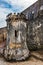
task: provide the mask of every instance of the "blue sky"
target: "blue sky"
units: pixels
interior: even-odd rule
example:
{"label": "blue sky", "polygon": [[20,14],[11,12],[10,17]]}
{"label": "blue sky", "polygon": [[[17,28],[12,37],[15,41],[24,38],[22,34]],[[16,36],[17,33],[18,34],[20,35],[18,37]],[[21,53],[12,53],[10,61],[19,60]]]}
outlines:
{"label": "blue sky", "polygon": [[6,25],[6,20],[5,22],[6,16],[7,14],[12,12],[13,14],[14,12],[17,13],[22,11],[31,5],[38,0],[0,0],[0,28],[3,27],[7,26]]}

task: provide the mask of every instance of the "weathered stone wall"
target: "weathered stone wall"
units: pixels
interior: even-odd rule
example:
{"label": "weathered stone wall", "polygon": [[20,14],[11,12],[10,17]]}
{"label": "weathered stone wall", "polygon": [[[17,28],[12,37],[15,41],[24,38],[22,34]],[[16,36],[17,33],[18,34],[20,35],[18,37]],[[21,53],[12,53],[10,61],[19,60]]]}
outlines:
{"label": "weathered stone wall", "polygon": [[28,36],[27,34],[28,39],[27,40],[28,48],[31,49],[43,48],[43,18],[42,17],[38,18],[37,16],[37,18],[29,21],[28,24]]}
{"label": "weathered stone wall", "polygon": [[[43,41],[42,42],[43,37],[42,39],[43,35],[43,22],[42,24],[43,18],[43,10],[41,10],[40,9],[40,5],[41,6],[43,6],[43,0],[39,0],[32,5],[23,11],[22,13],[25,14],[27,19],[29,19],[27,25],[28,30],[27,39],[28,48],[33,49],[40,48],[42,46],[43,48],[43,45],[41,45]],[[43,7],[41,7],[41,9],[43,8]],[[32,13],[33,13],[33,14],[32,15]],[[40,17],[40,18],[39,19],[39,17]]]}
{"label": "weathered stone wall", "polygon": [[43,6],[43,0],[38,0],[39,4],[39,8],[42,4]]}

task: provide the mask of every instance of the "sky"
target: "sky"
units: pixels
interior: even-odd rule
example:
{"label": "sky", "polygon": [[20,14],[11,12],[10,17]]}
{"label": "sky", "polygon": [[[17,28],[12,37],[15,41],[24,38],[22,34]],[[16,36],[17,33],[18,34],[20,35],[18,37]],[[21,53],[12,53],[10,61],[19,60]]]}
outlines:
{"label": "sky", "polygon": [[0,0],[0,28],[5,27],[7,25],[5,19],[6,21],[6,15],[8,15],[10,13],[19,13],[23,11],[24,10],[38,0]]}

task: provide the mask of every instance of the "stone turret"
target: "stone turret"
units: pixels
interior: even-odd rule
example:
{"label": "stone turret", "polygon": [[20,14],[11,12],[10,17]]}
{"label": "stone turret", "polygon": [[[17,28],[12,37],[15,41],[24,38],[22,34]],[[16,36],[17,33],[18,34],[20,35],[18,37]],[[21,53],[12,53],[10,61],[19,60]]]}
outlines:
{"label": "stone turret", "polygon": [[[29,51],[27,46],[27,41],[26,40],[27,40],[27,22],[24,14],[23,14],[22,13],[20,14],[18,13],[18,14],[15,14],[16,13],[12,14],[11,13],[7,15],[7,18],[6,21],[7,21],[7,40],[6,43],[7,45],[6,45],[6,48],[4,52],[4,56],[7,60],[15,59],[15,60],[22,60],[23,59],[25,60],[29,56]],[[11,53],[9,54],[9,53]],[[8,52],[7,52],[8,51]],[[9,56],[8,56],[9,55]]]}

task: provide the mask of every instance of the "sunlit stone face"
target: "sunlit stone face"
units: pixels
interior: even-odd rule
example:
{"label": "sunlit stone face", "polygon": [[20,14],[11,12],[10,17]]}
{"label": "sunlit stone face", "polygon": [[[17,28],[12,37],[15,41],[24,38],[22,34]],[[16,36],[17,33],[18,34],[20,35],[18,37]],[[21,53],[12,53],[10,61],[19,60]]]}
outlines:
{"label": "sunlit stone face", "polygon": [[17,22],[19,21],[15,22],[12,22],[11,27],[11,32],[9,29],[9,34],[8,34],[10,39],[9,42],[10,49],[11,48],[16,48],[14,47],[19,48],[24,46],[25,48],[26,36],[26,23],[21,21]]}

